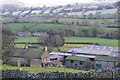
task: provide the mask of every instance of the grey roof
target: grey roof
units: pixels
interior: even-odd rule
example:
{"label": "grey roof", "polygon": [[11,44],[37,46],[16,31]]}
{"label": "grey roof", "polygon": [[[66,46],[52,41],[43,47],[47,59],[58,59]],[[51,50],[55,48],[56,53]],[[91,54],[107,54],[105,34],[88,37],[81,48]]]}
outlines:
{"label": "grey roof", "polygon": [[118,47],[104,46],[99,46],[94,45],[90,46],[87,46],[79,48],[73,48],[69,51],[67,52],[70,52],[74,49],[76,52],[77,53],[89,54],[102,55],[109,55],[114,51],[118,51]]}
{"label": "grey roof", "polygon": [[52,55],[51,54],[50,59],[60,58],[58,57],[62,57],[64,56],[56,55]]}
{"label": "grey roof", "polygon": [[10,56],[12,57],[16,57],[27,58],[31,56],[33,56],[35,58],[41,58],[41,57],[43,53],[37,48],[38,49],[34,48],[30,48],[26,49],[22,48],[15,48],[13,51],[12,55]]}

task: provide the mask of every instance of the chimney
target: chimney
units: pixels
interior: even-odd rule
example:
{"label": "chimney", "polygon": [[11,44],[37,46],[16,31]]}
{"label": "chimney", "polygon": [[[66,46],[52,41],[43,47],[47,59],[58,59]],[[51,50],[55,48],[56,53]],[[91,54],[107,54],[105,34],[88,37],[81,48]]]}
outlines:
{"label": "chimney", "polygon": [[15,43],[14,42],[13,47],[15,49],[17,47]]}
{"label": "chimney", "polygon": [[47,46],[45,46],[45,51],[47,51]]}
{"label": "chimney", "polygon": [[24,49],[28,49],[28,46],[27,43],[24,47]]}

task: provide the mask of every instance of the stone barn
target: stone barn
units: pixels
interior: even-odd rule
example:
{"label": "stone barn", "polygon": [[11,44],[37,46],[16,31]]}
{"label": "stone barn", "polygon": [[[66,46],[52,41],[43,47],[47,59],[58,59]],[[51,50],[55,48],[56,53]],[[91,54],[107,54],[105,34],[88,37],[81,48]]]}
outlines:
{"label": "stone barn", "polygon": [[95,65],[95,69],[99,70],[100,69],[113,68],[115,68],[116,60],[117,62],[117,57],[105,56],[96,56],[95,60],[94,61]]}
{"label": "stone barn", "polygon": [[73,56],[68,56],[65,61],[66,67],[70,68],[83,69],[84,69],[85,65],[86,58],[87,60],[88,58],[87,57]]}

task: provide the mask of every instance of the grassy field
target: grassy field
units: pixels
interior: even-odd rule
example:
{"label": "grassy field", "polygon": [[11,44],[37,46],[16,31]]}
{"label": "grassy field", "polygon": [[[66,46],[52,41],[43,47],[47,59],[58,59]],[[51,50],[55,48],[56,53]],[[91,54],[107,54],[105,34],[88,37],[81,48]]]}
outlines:
{"label": "grassy field", "polygon": [[97,38],[93,38],[79,37],[66,37],[65,40],[65,42],[75,42],[88,43],[97,43],[101,45],[102,46],[116,46],[117,48],[118,44],[118,40],[105,39]]}
{"label": "grassy field", "polygon": [[[101,45],[102,46],[116,46],[117,48],[118,44],[118,40],[107,39],[99,38],[94,38],[80,37],[65,37],[65,42],[73,42],[86,43],[97,43]],[[25,43],[30,42],[38,42],[38,37],[18,37],[18,40],[17,38],[15,42],[27,42]],[[79,44],[66,44],[68,45],[64,45],[64,47],[62,46],[61,48],[68,48],[68,49],[72,47],[78,47],[85,46],[87,45]],[[22,44],[18,45],[22,47],[23,45]]]}
{"label": "grassy field", "polygon": [[14,41],[17,42],[22,42],[20,43],[24,42],[29,43],[27,42],[35,43],[33,42],[38,42],[38,37],[16,37],[18,38]]}
{"label": "grassy field", "polygon": [[[69,52],[67,51],[71,50],[71,48],[79,48],[85,46],[89,46],[86,44],[64,44],[63,46],[59,47],[60,50],[64,52]],[[54,47],[53,52],[59,52],[57,48],[55,48]]]}
{"label": "grassy field", "polygon": [[28,23],[30,24],[26,23],[20,23],[22,24],[18,23],[12,23],[10,24],[3,24],[2,27],[8,28],[12,30],[19,31],[23,31],[25,26],[28,28],[29,28],[33,25],[36,25],[33,23]]}
{"label": "grassy field", "polygon": [[[42,24],[28,23],[19,23],[15,24],[4,24],[3,27],[8,28],[12,30],[19,31],[23,31],[25,26],[28,28],[28,31],[33,31],[42,29],[45,30],[50,30],[62,28],[65,29],[73,28],[80,31],[84,29],[86,29],[90,31],[92,29],[94,29],[90,26],[75,26],[73,27],[69,25],[55,24]],[[119,30],[116,28],[98,28],[99,30],[106,31],[110,31]]]}
{"label": "grassy field", "polygon": [[[118,40],[105,39],[97,38],[93,38],[79,37],[65,37],[65,42],[71,42],[75,43],[73,42],[84,43],[97,43],[102,46],[111,46],[118,47]],[[89,44],[65,44],[62,46],[57,48],[53,48],[52,52],[67,52],[73,48],[80,48],[81,47],[91,45]],[[16,41],[21,42],[29,42],[27,41],[32,42],[30,41],[36,42],[37,38],[38,37],[19,37],[19,40],[15,41],[18,42]],[[17,44],[15,45],[19,48],[24,48],[25,44]],[[34,45],[28,44],[28,46],[36,46],[42,48],[40,49],[44,49],[44,47],[40,45]],[[23,40],[25,41],[22,41]]]}
{"label": "grassy field", "polygon": [[86,71],[74,69],[64,68],[50,67],[20,67],[7,65],[2,65],[2,69],[6,70],[9,69],[20,69],[21,68],[26,71],[27,70],[35,73],[49,71],[54,71],[67,72],[73,72],[71,73],[80,72],[86,72]]}

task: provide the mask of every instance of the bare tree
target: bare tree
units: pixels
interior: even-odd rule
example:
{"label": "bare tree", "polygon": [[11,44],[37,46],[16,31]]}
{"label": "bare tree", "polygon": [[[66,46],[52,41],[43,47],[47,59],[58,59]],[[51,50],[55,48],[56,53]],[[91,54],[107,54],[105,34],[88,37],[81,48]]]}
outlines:
{"label": "bare tree", "polygon": [[15,33],[13,31],[3,28],[2,29],[2,37],[3,35],[2,40],[2,55],[3,63],[5,63],[10,55],[11,55],[11,51],[13,50],[13,46],[15,39],[15,35],[14,37]]}
{"label": "bare tree", "polygon": [[92,61],[90,59],[86,59],[85,64],[85,68],[88,69],[92,69],[94,65]]}
{"label": "bare tree", "polygon": [[[43,36],[42,38],[41,36],[41,41],[43,46],[47,46],[49,51],[49,49],[52,49],[51,47],[57,47],[58,48],[60,46],[64,45],[64,39],[61,35],[57,35],[56,33],[56,35],[53,33],[51,33],[51,34]],[[50,50],[50,51],[51,51],[52,50]]]}

